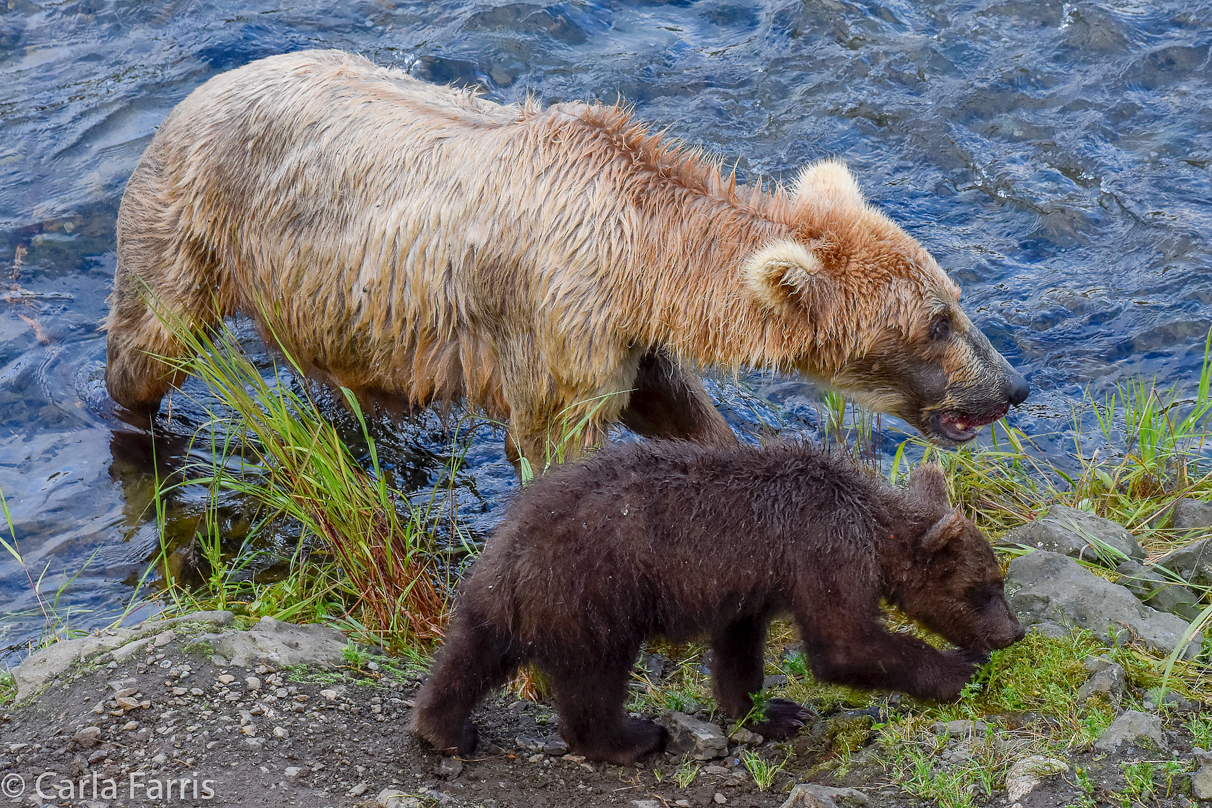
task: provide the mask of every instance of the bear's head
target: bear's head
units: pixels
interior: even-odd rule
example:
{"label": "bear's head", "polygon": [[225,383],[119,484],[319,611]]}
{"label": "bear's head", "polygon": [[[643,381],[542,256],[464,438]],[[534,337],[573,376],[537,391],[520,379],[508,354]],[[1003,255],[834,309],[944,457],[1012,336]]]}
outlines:
{"label": "bear's head", "polygon": [[849,170],[840,161],[824,160],[803,170],[793,191],[791,219],[795,224],[795,238],[775,241],[749,258],[744,269],[747,287],[759,304],[779,317],[791,354],[786,360],[795,370],[830,382],[872,410],[899,415],[937,445],[957,445],[973,438],[981,426],[994,422],[1027,398],[1029,386],[967,317],[959,305],[960,291],[926,250],[884,214],[867,203]]}
{"label": "bear's head", "polygon": [[917,512],[926,518],[905,525],[896,558],[892,558],[890,601],[908,615],[961,648],[989,651],[1007,647],[1024,637],[1024,629],[1011,610],[1004,594],[1003,575],[989,542],[959,508],[950,509],[945,478],[937,466],[928,464],[918,468],[911,476],[906,495],[910,500],[907,512]]}

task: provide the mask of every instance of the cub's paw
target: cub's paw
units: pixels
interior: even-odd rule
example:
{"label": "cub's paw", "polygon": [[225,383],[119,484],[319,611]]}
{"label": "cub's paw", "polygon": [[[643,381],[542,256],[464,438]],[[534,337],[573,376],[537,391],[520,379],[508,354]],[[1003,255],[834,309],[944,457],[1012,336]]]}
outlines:
{"label": "cub's paw", "polygon": [[412,734],[425,741],[438,752],[444,755],[469,755],[474,753],[478,740],[478,732],[473,722],[467,718],[460,728],[450,727],[432,727],[415,723],[408,729]]}
{"label": "cub's paw", "polygon": [[990,652],[984,650],[972,648],[960,649],[959,654],[968,661],[977,669],[989,663],[991,656]]}
{"label": "cub's paw", "polygon": [[647,719],[626,718],[615,733],[586,744],[577,745],[565,738],[569,743],[571,748],[590,759],[621,765],[630,765],[647,756],[663,752],[667,746],[668,734],[666,729]]}
{"label": "cub's paw", "polygon": [[922,695],[928,698],[939,701],[953,701],[958,699],[966,685],[973,679],[978,669],[989,661],[989,653],[976,649],[959,649],[942,653],[942,664],[932,680],[927,682]]}
{"label": "cub's paw", "polygon": [[765,720],[749,725],[749,729],[771,740],[781,740],[794,736],[810,720],[813,714],[810,710],[790,700],[774,698],[767,702],[764,709]]}

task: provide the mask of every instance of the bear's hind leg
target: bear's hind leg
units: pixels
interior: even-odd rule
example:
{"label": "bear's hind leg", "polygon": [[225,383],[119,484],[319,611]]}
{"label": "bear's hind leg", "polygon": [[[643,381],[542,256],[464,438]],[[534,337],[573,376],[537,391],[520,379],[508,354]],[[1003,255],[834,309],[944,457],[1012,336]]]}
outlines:
{"label": "bear's hind leg", "polygon": [[[729,624],[713,636],[711,645],[713,653],[712,670],[714,688],[724,714],[739,719],[747,718],[753,708],[752,696],[762,690],[764,678],[763,650],[766,631],[766,620],[750,617]],[[748,723],[750,729],[770,739],[779,740],[790,737],[799,731],[811,716],[810,711],[793,701],[782,699],[770,699],[764,705],[762,719]]]}
{"label": "bear's hind leg", "polygon": [[650,754],[663,751],[667,738],[666,730],[650,720],[631,718],[625,714],[626,682],[630,672],[631,658],[621,662],[595,660],[593,666],[585,669],[575,669],[565,664],[539,664],[552,681],[559,713],[560,733],[572,751],[591,759],[627,766]]}
{"label": "bear's hind leg", "polygon": [[409,731],[427,741],[436,749],[444,753],[466,755],[475,751],[477,732],[469,716],[477,703],[490,691],[505,684],[527,658],[507,636],[488,625],[480,617],[465,611],[457,614],[436,666],[417,696]]}
{"label": "bear's hind leg", "polygon": [[620,414],[621,422],[639,435],[656,439],[683,439],[724,446],[738,446],[735,435],[706,392],[698,378],[685,370],[661,348],[653,348],[641,357],[627,405]]}

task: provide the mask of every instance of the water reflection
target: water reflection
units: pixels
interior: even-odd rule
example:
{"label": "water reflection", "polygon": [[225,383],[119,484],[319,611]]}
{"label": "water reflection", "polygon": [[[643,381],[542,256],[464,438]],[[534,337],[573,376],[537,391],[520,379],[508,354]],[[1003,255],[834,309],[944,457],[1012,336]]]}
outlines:
{"label": "water reflection", "polygon": [[[115,417],[100,384],[105,336],[98,331],[114,270],[114,221],[123,184],[159,121],[177,101],[212,75],[263,56],[310,47],[345,47],[432,81],[481,86],[495,100],[511,101],[532,93],[545,101],[624,98],[677,135],[737,160],[743,177],[790,178],[804,161],[844,154],[873,198],[933,251],[964,286],[966,307],[997,348],[1028,375],[1037,392],[1013,420],[1028,431],[1046,431],[1068,423],[1068,408],[1088,384],[1099,391],[1132,374],[1188,383],[1199,364],[1212,299],[1207,234],[1212,228],[1212,122],[1208,108],[1212,7],[1208,2],[951,0],[939,3],[861,1],[506,2],[377,0],[325,7],[298,3],[93,0],[59,3],[10,0],[0,19],[0,477],[30,573],[80,613],[73,626],[102,625],[120,610],[158,541],[150,504],[153,482],[200,454],[188,441],[207,413],[181,396],[153,433]],[[711,386],[733,424],[753,434],[811,428],[816,418],[811,388],[801,381],[753,374]],[[470,530],[486,530],[513,484],[497,438],[484,429],[472,441],[453,495]],[[441,472],[450,428],[429,414],[378,430],[393,474],[411,490],[424,491]],[[0,649],[36,635],[42,623],[24,569],[0,555]],[[200,514],[201,501],[184,494],[170,502],[170,533],[184,546]],[[224,518],[233,537],[250,514],[236,501]]]}

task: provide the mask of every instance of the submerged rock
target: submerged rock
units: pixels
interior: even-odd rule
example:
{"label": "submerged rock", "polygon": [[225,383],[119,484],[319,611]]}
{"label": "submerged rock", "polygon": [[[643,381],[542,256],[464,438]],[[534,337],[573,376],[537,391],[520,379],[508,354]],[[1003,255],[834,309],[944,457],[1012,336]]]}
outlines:
{"label": "submerged rock", "polygon": [[[1125,557],[1142,561],[1147,555],[1132,534],[1117,523],[1090,513],[1062,505],[1052,505],[1042,519],[1011,530],[1002,541],[1006,544],[1019,544],[1088,561],[1100,562],[1113,568]],[[1099,544],[1107,545],[1123,557],[1110,556]]]}
{"label": "submerged rock", "polygon": [[[1190,625],[1177,616],[1157,611],[1143,604],[1123,586],[1106,581],[1065,556],[1047,551],[1038,551],[1012,560],[1005,582],[1010,605],[1024,626],[1057,624],[1087,629],[1104,642],[1121,643],[1137,637],[1149,648],[1166,653],[1173,652]],[[1185,656],[1193,657],[1202,646],[1202,634],[1196,634],[1185,649]]]}

